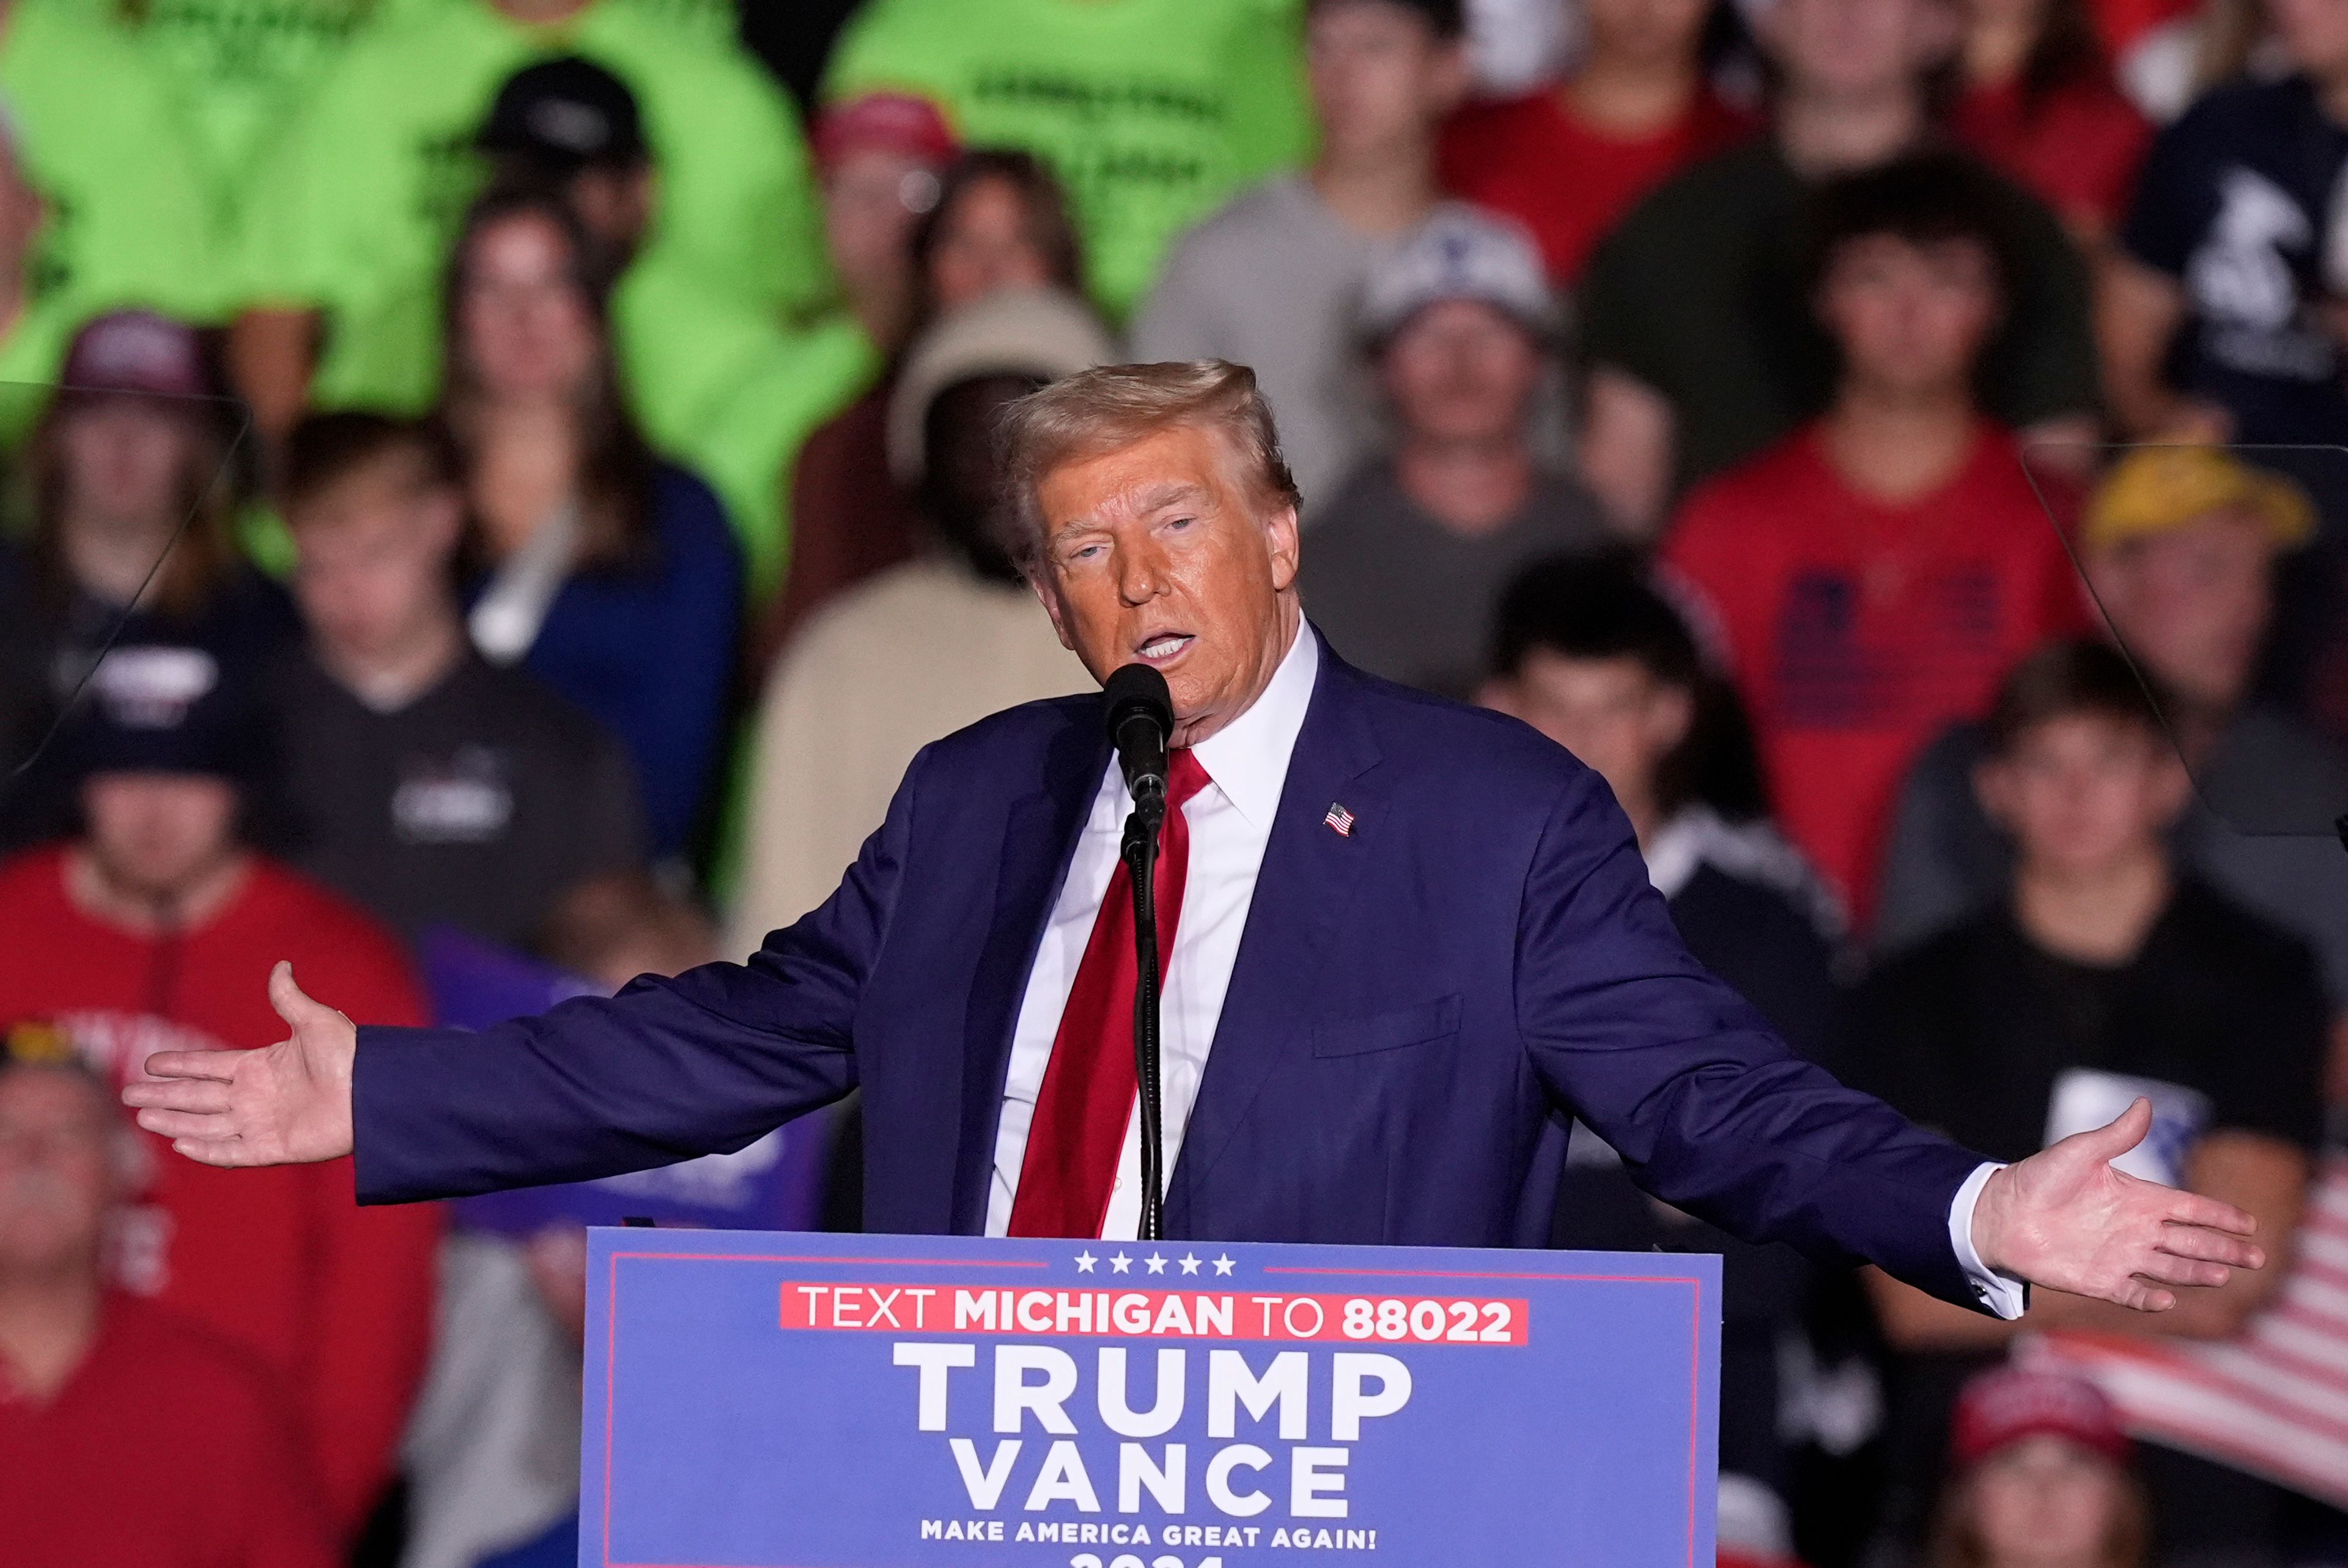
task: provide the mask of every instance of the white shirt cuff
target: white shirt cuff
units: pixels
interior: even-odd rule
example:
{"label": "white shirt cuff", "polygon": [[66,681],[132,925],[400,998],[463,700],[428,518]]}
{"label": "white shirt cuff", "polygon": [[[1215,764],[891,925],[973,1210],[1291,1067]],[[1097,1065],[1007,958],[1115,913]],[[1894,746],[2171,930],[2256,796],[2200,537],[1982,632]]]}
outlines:
{"label": "white shirt cuff", "polygon": [[2022,1317],[2027,1304],[2027,1286],[2021,1278],[1987,1269],[1972,1243],[1972,1225],[1976,1204],[1990,1177],[2004,1165],[1995,1163],[1983,1163],[1970,1174],[1952,1199],[1949,1218],[1949,1233],[1953,1252],[1972,1289],[1977,1303],[2003,1320],[2013,1320]]}

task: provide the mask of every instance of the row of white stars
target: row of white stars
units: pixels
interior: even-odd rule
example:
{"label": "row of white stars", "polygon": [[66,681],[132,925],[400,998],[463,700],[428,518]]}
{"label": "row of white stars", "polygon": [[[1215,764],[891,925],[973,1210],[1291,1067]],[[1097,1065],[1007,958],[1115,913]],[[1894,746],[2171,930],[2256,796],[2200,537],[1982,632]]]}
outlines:
{"label": "row of white stars", "polygon": [[[1163,1275],[1169,1261],[1178,1262],[1184,1276],[1198,1275],[1203,1264],[1211,1260],[1216,1275],[1225,1276],[1232,1275],[1236,1262],[1226,1255],[1209,1260],[1202,1260],[1194,1254],[1188,1254],[1179,1259],[1169,1260],[1163,1254],[1155,1253],[1143,1259],[1148,1274]],[[1122,1275],[1129,1273],[1134,1257],[1120,1252],[1108,1259],[1113,1273]],[[1080,1273],[1092,1274],[1100,1259],[1087,1252],[1076,1255],[1075,1261]]]}

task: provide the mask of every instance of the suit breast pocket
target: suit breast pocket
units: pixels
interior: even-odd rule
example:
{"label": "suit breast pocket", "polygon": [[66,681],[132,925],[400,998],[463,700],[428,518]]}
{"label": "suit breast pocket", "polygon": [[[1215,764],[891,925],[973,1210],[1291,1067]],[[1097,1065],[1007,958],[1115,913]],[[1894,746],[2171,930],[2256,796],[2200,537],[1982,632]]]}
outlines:
{"label": "suit breast pocket", "polygon": [[1330,1020],[1313,1026],[1311,1050],[1316,1058],[1348,1057],[1432,1043],[1456,1038],[1460,1025],[1461,998],[1456,993],[1428,1002],[1353,1019]]}

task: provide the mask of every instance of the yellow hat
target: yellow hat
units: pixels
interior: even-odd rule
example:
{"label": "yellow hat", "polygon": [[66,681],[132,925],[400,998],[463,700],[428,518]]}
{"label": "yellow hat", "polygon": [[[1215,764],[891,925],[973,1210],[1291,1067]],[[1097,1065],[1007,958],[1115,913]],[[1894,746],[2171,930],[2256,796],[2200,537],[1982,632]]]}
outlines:
{"label": "yellow hat", "polygon": [[53,1066],[77,1063],[78,1058],[70,1037],[58,1025],[44,1020],[24,1020],[11,1025],[0,1038],[0,1058],[20,1065]]}
{"label": "yellow hat", "polygon": [[2220,446],[2176,445],[2143,446],[2129,450],[2107,469],[2086,508],[2082,532],[2083,543],[2095,549],[2170,532],[2219,510],[2244,508],[2264,521],[2276,545],[2289,549],[2308,541],[2317,525],[2313,506],[2305,492],[2289,479],[2245,463]]}

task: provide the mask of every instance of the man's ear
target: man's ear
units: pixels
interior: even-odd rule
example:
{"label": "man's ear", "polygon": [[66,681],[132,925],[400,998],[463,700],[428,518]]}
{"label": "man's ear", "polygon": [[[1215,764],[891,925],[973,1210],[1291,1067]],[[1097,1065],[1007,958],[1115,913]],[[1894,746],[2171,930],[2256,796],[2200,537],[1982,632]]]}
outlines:
{"label": "man's ear", "polygon": [[1063,600],[1045,564],[1035,562],[1024,569],[1023,575],[1052,623],[1056,636],[1063,647],[1072,652],[1078,651],[1071,632]]}
{"label": "man's ear", "polygon": [[1685,686],[1670,685],[1655,692],[1651,702],[1646,720],[1650,742],[1657,757],[1665,757],[1686,739],[1694,723],[1694,693]]}
{"label": "man's ear", "polygon": [[1476,692],[1474,701],[1478,706],[1512,717],[1522,719],[1523,715],[1519,705],[1516,683],[1508,678],[1496,676],[1485,681]]}
{"label": "man's ear", "polygon": [[1301,531],[1296,507],[1284,504],[1264,522],[1271,563],[1272,585],[1276,592],[1286,593],[1295,585],[1301,561]]}
{"label": "man's ear", "polygon": [[662,197],[662,185],[656,165],[648,159],[630,169],[620,183],[616,194],[636,235],[634,245],[639,251],[645,242],[658,216]]}

